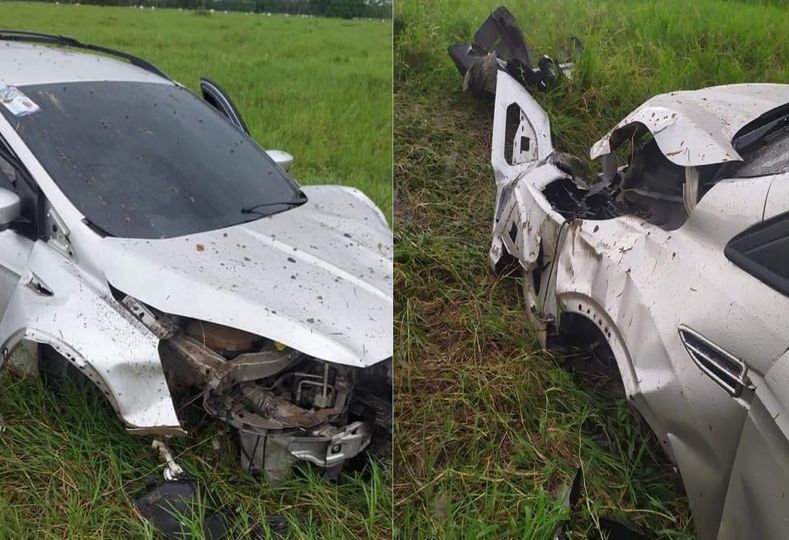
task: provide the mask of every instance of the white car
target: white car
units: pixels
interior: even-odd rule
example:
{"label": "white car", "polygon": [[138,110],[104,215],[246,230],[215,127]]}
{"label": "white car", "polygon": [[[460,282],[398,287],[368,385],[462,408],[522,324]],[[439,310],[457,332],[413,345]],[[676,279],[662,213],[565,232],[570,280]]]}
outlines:
{"label": "white car", "polygon": [[[491,159],[498,193],[489,262],[495,269],[514,259],[522,268],[529,315],[545,344],[554,332],[587,346],[603,344],[617,364],[628,400],[644,417],[681,473],[700,539],[785,538],[789,530],[789,352],[789,85],[769,84],[732,85],[654,96],[633,112],[591,148],[591,157],[602,161],[601,181],[590,186],[583,180],[578,160],[553,149],[548,116],[526,90],[506,72],[498,71]],[[614,151],[630,156],[625,166],[618,167]]]}
{"label": "white car", "polygon": [[31,347],[43,376],[56,381],[73,372],[83,374],[105,395],[131,434],[163,436],[185,435],[193,426],[187,413],[192,403],[239,431],[243,469],[265,473],[272,482],[286,477],[294,460],[306,460],[333,473],[368,446],[373,436],[391,436],[392,278],[392,235],[383,213],[359,190],[338,186],[300,186],[285,172],[292,159],[284,151],[267,153],[254,143],[231,100],[213,82],[202,80],[203,99],[195,95],[144,60],[63,37],[0,30],[0,364],[23,342]]}

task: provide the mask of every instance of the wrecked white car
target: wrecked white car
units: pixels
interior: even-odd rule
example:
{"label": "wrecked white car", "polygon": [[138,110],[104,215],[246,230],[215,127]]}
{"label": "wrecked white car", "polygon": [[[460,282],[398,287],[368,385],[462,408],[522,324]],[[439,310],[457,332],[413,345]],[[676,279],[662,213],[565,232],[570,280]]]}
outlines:
{"label": "wrecked white car", "polygon": [[[502,70],[497,75],[491,159],[498,191],[489,264],[499,270],[508,259],[520,264],[528,313],[544,345],[555,332],[588,346],[604,346],[616,362],[628,399],[644,417],[681,473],[700,538],[785,538],[789,525],[785,496],[789,486],[789,234],[789,85],[751,84],[724,86],[655,96],[634,111],[591,148],[591,158],[602,161],[600,181],[589,186],[579,172],[578,160],[553,149],[548,116],[522,85]],[[626,164],[618,166],[614,151],[632,144]]]}
{"label": "wrecked white car", "polygon": [[[141,58],[61,37],[0,30],[0,348],[5,362],[21,343],[30,343],[43,376],[53,379],[81,373],[102,392],[130,432],[141,435],[169,436],[186,434],[206,415],[238,429],[242,467],[276,481],[285,477],[295,461],[309,461],[335,475],[345,461],[364,451],[374,437],[391,437],[392,276],[391,232],[381,211],[358,189],[336,186],[300,186],[285,172],[292,159],[285,152],[266,152],[254,143],[233,103],[216,84],[202,80],[202,100]],[[195,403],[201,409],[197,415],[187,414]]]}

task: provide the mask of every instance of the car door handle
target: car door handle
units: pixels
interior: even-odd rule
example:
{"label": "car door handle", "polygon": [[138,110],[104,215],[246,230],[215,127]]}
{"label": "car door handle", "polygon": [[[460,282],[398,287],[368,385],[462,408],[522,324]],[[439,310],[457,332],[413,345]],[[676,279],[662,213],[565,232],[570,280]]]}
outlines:
{"label": "car door handle", "polygon": [[739,397],[745,389],[754,389],[748,376],[748,366],[741,360],[692,329],[684,325],[679,325],[679,334],[682,342],[688,353],[699,368],[715,382],[727,391],[732,397]]}

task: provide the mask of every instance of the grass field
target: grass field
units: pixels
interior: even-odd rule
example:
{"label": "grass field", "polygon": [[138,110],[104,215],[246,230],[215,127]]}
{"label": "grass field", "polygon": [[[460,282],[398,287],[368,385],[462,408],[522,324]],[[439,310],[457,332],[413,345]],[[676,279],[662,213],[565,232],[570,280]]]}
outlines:
{"label": "grass field", "polygon": [[[694,531],[681,482],[667,458],[624,402],[613,398],[603,380],[583,381],[563,368],[565,360],[538,349],[525,317],[516,278],[494,278],[486,266],[495,191],[489,161],[493,106],[461,94],[461,80],[445,50],[451,42],[466,41],[500,1],[399,0],[395,7],[395,229],[396,351],[395,530],[400,538],[552,538],[557,523],[568,516],[557,495],[580,466],[584,473],[583,497],[571,527],[572,538],[594,537],[599,517],[611,517],[656,531],[661,538],[693,538]],[[572,34],[580,37],[587,47],[572,81],[548,93],[535,96],[550,114],[556,147],[585,157],[591,144],[636,106],[655,93],[735,82],[789,82],[789,12],[756,2],[545,1],[508,2],[536,53],[556,55]]]}
{"label": "grass field", "polygon": [[[146,58],[194,90],[201,76],[207,76],[222,84],[235,100],[255,138],[265,147],[284,149],[295,155],[294,176],[303,183],[339,183],[357,186],[370,195],[391,218],[391,22],[335,20],[237,14],[198,15],[190,12],[41,4],[1,3],[0,27],[66,34],[93,43],[122,49]],[[129,437],[111,411],[94,394],[71,391],[60,401],[44,390],[36,379],[4,375],[0,383],[0,411],[9,427],[0,437],[0,538],[142,538],[155,536],[132,512],[132,496],[143,488],[147,475],[162,476],[149,439]],[[285,485],[273,488],[240,472],[232,436],[215,426],[173,444],[180,461],[194,477],[210,481],[219,497],[240,511],[240,522],[279,514],[291,521],[295,538],[387,538],[391,528],[391,467],[371,460],[364,473],[345,474],[337,485],[327,484],[309,469]],[[219,453],[211,447],[213,438],[223,443]]]}
{"label": "grass field", "polygon": [[332,19],[216,13],[212,14],[184,11],[5,2],[0,3],[0,28],[24,29],[71,36],[84,41],[122,50],[149,60],[179,82],[199,93],[199,77],[207,77],[221,84],[237,104],[254,138],[265,148],[285,149],[296,157],[292,175],[303,184],[336,183],[360,187],[391,217],[391,136],[392,100],[391,21],[352,21]]}

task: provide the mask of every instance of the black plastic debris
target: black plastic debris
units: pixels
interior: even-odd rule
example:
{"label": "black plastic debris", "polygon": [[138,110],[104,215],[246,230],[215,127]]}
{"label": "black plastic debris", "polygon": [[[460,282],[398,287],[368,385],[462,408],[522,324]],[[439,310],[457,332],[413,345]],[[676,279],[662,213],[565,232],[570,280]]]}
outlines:
{"label": "black plastic debris", "polygon": [[570,519],[560,522],[554,534],[554,540],[567,540],[568,536],[568,530],[571,524],[572,514],[573,509],[580,498],[582,483],[582,474],[581,469],[576,469],[576,473],[573,477],[571,483],[563,488],[562,501],[562,505],[569,511]]}
{"label": "black plastic debris", "polygon": [[[233,510],[222,507],[206,486],[197,484],[191,480],[167,480],[160,484],[151,483],[147,491],[134,499],[134,506],[142,517],[146,520],[167,540],[184,540],[194,537],[194,527],[201,527],[205,540],[236,539],[261,540],[267,538],[280,539],[289,538],[292,532],[287,518],[280,515],[271,515],[266,519],[267,531],[258,523],[245,524],[240,530],[238,524],[232,519],[238,515]],[[305,519],[300,520],[306,524]]]}
{"label": "black plastic debris", "polygon": [[602,540],[650,540],[654,537],[649,534],[636,531],[635,529],[614,520],[606,518],[600,518],[599,522],[600,528],[600,533],[599,538]]}
{"label": "black plastic debris", "polygon": [[[190,525],[201,521],[205,538],[209,540],[219,540],[226,537],[228,530],[224,516],[209,509],[205,505],[211,502],[206,492],[201,492],[193,481],[187,480],[170,480],[153,487],[135,499],[135,507],[142,517],[151,523],[158,532],[168,539],[184,539],[192,537]],[[205,515],[201,516],[201,506],[204,510]]]}
{"label": "black plastic debris", "polygon": [[569,46],[562,51],[561,55],[565,63],[559,65],[550,57],[544,56],[537,61],[537,66],[533,66],[533,55],[526,42],[525,37],[511,12],[505,6],[500,6],[486,19],[477,31],[471,44],[460,43],[451,45],[448,51],[458,70],[464,78],[463,89],[478,97],[495,94],[496,80],[498,70],[504,70],[525,86],[545,90],[552,86],[558,80],[569,73],[573,62],[584,50],[579,38],[573,37]]}
{"label": "black plastic debris", "polygon": [[[598,519],[599,529],[588,536],[589,540],[651,540],[654,536],[647,531],[641,531],[609,518],[602,517]],[[565,486],[560,495],[562,502],[569,514],[569,519],[560,523],[555,531],[554,540],[567,540],[569,531],[572,525],[575,510],[581,497],[583,484],[582,469],[578,468],[570,484]]]}

